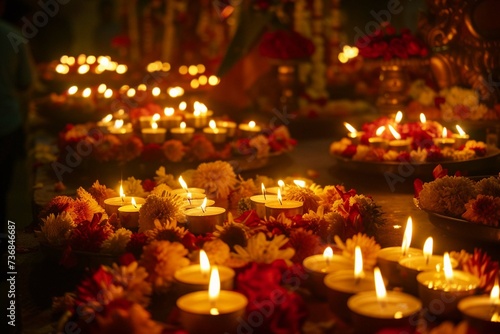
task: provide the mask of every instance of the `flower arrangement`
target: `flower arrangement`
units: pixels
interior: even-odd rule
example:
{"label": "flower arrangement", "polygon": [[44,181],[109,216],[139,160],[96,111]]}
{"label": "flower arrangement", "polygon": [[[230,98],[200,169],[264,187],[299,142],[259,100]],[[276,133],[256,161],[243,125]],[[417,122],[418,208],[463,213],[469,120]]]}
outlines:
{"label": "flower arrangement", "polygon": [[433,89],[422,80],[416,80],[410,85],[409,94],[412,100],[408,106],[409,112],[420,112],[425,109],[426,114],[432,114],[437,118],[441,118],[446,121],[473,120],[471,121],[488,120],[496,120],[500,118],[500,109],[498,104],[491,108],[481,101],[478,91],[471,89],[455,86],[440,90]]}
{"label": "flower arrangement", "polygon": [[[399,123],[388,117],[382,117],[371,122],[363,124],[361,131],[356,133],[357,140],[346,137],[332,143],[329,150],[332,155],[357,161],[390,162],[431,163],[445,161],[464,161],[484,157],[496,152],[495,148],[487,146],[484,142],[466,139],[463,143],[455,139],[451,131],[445,131],[447,136],[443,137],[443,126],[435,121]],[[440,145],[441,138],[448,138],[452,145]],[[404,145],[400,147],[391,145],[398,137]],[[383,130],[381,134],[376,132]],[[391,130],[395,130],[396,134]]]}
{"label": "flower arrangement", "polygon": [[277,30],[264,33],[259,46],[259,51],[262,56],[274,59],[285,60],[300,60],[309,58],[314,52],[314,45],[311,40],[292,30]]}
{"label": "flower arrangement", "polygon": [[69,125],[59,134],[59,154],[67,154],[68,150],[76,150],[82,146],[89,152],[83,156],[99,162],[127,162],[135,160],[178,163],[182,162],[215,160],[254,155],[258,158],[265,158],[275,154],[291,151],[296,143],[286,127],[282,125],[265,131],[252,138],[237,138],[220,145],[213,144],[204,134],[196,133],[188,143],[175,139],[169,139],[160,144],[153,143],[145,144],[137,133],[125,139],[121,138],[114,134],[103,132],[97,128],[95,123]]}
{"label": "flower arrangement", "polygon": [[387,23],[381,26],[375,33],[361,37],[357,40],[356,45],[358,47],[360,55],[366,58],[375,59],[382,59],[386,61],[393,59],[424,58],[429,54],[429,50],[422,40],[413,35],[409,29],[402,29],[400,33],[397,33],[396,29]]}
{"label": "flower arrangement", "polygon": [[435,170],[435,180],[431,182],[423,183],[419,180],[415,181],[416,200],[418,200],[418,204],[422,209],[452,217],[465,219],[470,222],[495,227],[499,227],[500,219],[500,176],[493,176],[476,181],[460,175],[448,176],[447,171],[438,166]]}

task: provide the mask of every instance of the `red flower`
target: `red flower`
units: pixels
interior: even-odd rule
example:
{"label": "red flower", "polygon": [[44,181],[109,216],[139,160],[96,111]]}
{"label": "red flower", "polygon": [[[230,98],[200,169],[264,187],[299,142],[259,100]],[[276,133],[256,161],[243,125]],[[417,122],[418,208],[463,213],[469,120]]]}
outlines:
{"label": "red flower", "polygon": [[102,215],[101,213],[96,213],[91,221],[84,221],[79,224],[72,232],[70,239],[70,243],[75,250],[94,252],[98,252],[104,240],[105,240],[112,234],[112,230],[107,221],[100,222]]}
{"label": "red flower", "polygon": [[113,280],[113,275],[102,266],[97,270],[88,278],[83,280],[77,288],[76,305],[85,304],[83,305],[89,306],[98,298],[104,289],[112,284]]}
{"label": "red flower", "polygon": [[136,257],[138,258],[142,254],[143,248],[147,243],[148,241],[148,237],[143,233],[132,233],[131,238],[126,247],[126,251],[131,253]]}
{"label": "red flower", "polygon": [[145,179],[141,184],[143,188],[146,192],[151,192],[156,186],[157,185],[155,181],[150,179]]}
{"label": "red flower", "polygon": [[314,45],[311,40],[294,31],[284,30],[278,30],[270,32],[266,32],[262,37],[259,47],[259,51],[261,55],[266,57],[285,60],[296,59],[302,59],[310,57],[314,52]]}
{"label": "red flower", "polygon": [[136,258],[132,253],[128,253],[128,252],[124,254],[119,258],[119,264],[122,266],[127,266],[132,263],[136,261]]}
{"label": "red flower", "polygon": [[151,144],[146,144],[143,148],[141,156],[141,159],[145,161],[158,161],[162,159],[163,157],[163,152],[161,146],[161,145],[154,143],[149,143]]}
{"label": "red flower", "polygon": [[434,179],[442,178],[443,177],[448,175],[448,170],[444,168],[443,168],[441,164],[438,164],[433,170],[433,175]]}
{"label": "red flower", "polygon": [[259,216],[257,214],[255,210],[248,210],[240,215],[240,216],[234,219],[235,222],[244,224],[249,227],[256,227],[260,225],[261,220]]}
{"label": "red flower", "polygon": [[357,145],[352,145],[347,146],[345,150],[343,151],[341,155],[344,157],[349,158],[351,158],[356,154],[357,150]]}

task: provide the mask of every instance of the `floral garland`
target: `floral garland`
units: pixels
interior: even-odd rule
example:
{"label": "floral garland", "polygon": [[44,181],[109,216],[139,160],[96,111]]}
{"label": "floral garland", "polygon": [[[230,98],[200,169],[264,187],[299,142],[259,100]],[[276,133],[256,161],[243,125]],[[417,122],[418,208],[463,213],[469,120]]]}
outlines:
{"label": "floral garland", "polygon": [[420,207],[425,210],[457,218],[461,218],[473,223],[481,224],[494,227],[499,227],[500,223],[500,175],[493,176],[476,181],[460,175],[448,176],[447,170],[442,168],[439,164],[434,171],[435,181],[424,183],[420,180],[415,181],[416,198]]}
{"label": "floral garland", "polygon": [[[329,150],[332,155],[354,160],[359,161],[386,162],[400,162],[404,161],[414,163],[418,163],[448,161],[462,161],[484,157],[495,152],[494,148],[487,146],[483,141],[468,140],[462,145],[458,147],[446,147],[442,148],[436,145],[434,139],[442,137],[442,125],[437,122],[432,121],[398,124],[388,117],[382,117],[371,122],[363,124],[358,143],[349,138],[344,138],[331,144]],[[391,148],[388,144],[395,137],[387,130],[388,126],[392,126],[401,135],[401,139],[410,141],[407,149],[400,151]],[[379,138],[387,142],[384,148],[369,144],[369,139],[375,137]],[[375,134],[380,127],[385,127],[384,132],[380,135]],[[447,137],[453,136],[449,132]]]}
{"label": "floral garland", "polygon": [[82,145],[91,147],[90,158],[100,162],[127,162],[139,159],[143,161],[164,161],[176,163],[186,161],[202,161],[224,159],[229,159],[233,157],[255,156],[259,158],[264,158],[274,154],[278,154],[291,151],[296,143],[286,127],[282,125],[267,131],[263,131],[254,137],[250,138],[239,138],[221,145],[215,145],[202,134],[195,134],[187,144],[175,139],[169,139],[160,144],[151,143],[145,144],[140,137],[135,134],[124,140],[113,134],[101,132],[94,123],[87,123],[74,125],[70,124],[59,134],[59,152],[67,153],[68,147],[75,150]]}
{"label": "floral garland", "polygon": [[[356,245],[361,248],[365,270],[374,268],[380,246],[370,234],[383,222],[380,209],[370,197],[362,195],[338,185],[318,186],[307,179],[305,188],[294,185],[286,186],[286,199],[303,201],[306,214],[288,217],[282,214],[275,218],[259,218],[255,211],[247,209],[248,197],[258,192],[255,183],[274,185],[273,179],[262,176],[246,180],[237,178],[234,172],[221,180],[219,176],[228,174],[230,166],[225,162],[216,162],[183,174],[190,183],[197,179],[202,181],[193,185],[213,190],[215,196],[237,199],[238,213],[235,219],[230,212],[226,222],[211,233],[195,236],[179,224],[177,214],[183,210],[173,205],[164,220],[154,215],[147,215],[147,220],[153,220],[153,227],[141,232],[126,231],[119,226],[119,220],[112,216],[105,220],[100,212],[95,213],[91,221],[86,220],[91,213],[89,206],[99,211],[100,203],[115,193],[97,182],[87,191],[79,188],[77,200],[64,196],[56,197],[43,212],[56,218],[44,221],[41,233],[42,240],[60,245],[67,242],[79,249],[110,251],[120,257],[119,263],[100,267],[78,285],[76,291],[54,299],[54,312],[64,316],[58,325],[64,326],[70,321],[91,334],[127,326],[128,332],[183,333],[172,312],[171,317],[159,319],[153,317],[155,307],[154,296],[166,298],[174,292],[174,274],[176,270],[195,262],[201,248],[206,252],[211,263],[231,267],[236,271],[235,289],[250,299],[246,310],[248,315],[265,303],[278,291],[283,302],[273,304],[274,308],[259,328],[260,333],[299,333],[305,324],[308,313],[307,306],[299,290],[307,276],[301,264],[306,257],[321,253],[326,245],[333,245],[336,252],[353,261]],[[499,265],[492,261],[486,253],[477,250],[473,253],[453,252],[462,269],[480,277],[483,290],[490,289]],[[174,182],[174,177],[160,167],[154,180],[141,181],[131,178],[122,182],[127,190],[135,194],[150,190],[146,202],[167,191]],[[175,198],[167,195],[166,200],[173,203]],[[223,173],[213,174],[222,168]],[[285,183],[293,184],[288,178]]]}

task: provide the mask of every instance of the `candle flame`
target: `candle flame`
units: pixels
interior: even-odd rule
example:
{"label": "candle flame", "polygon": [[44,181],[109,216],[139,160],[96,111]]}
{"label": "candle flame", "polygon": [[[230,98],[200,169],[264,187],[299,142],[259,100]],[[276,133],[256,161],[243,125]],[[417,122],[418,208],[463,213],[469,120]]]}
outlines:
{"label": "candle flame", "polygon": [[151,123],[151,128],[154,129],[158,129],[158,124],[154,121],[152,122]]}
{"label": "candle flame", "polygon": [[466,135],[466,132],[460,127],[461,126],[457,124],[456,127],[457,130],[460,136],[462,136]]}
{"label": "candle flame", "polygon": [[491,320],[491,322],[500,322],[500,316],[498,312],[496,312],[492,315]]}
{"label": "candle flame", "polygon": [[181,122],[180,127],[181,129],[185,129],[186,127],[186,123],[185,122]]}
{"label": "candle flame", "polygon": [[207,276],[210,271],[211,267],[209,259],[205,251],[204,250],[200,250],[199,257],[200,266],[200,270],[203,276]]}
{"label": "candle flame", "polygon": [[68,94],[70,95],[74,95],[78,90],[78,87],[76,86],[71,86],[68,90]]}
{"label": "candle flame", "polygon": [[105,123],[109,123],[112,120],[113,116],[112,114],[109,114],[103,118],[102,119],[101,121]]}
{"label": "candle flame", "polygon": [[378,303],[385,303],[386,297],[387,299],[387,294],[384,281],[381,273],[379,268],[375,266],[374,271],[374,275],[375,287]]}
{"label": "candle flame", "polygon": [[410,217],[408,217],[407,223],[403,237],[402,248],[402,253],[404,256],[407,255],[408,250],[410,246],[412,238],[412,218]]}
{"label": "candle flame", "polygon": [[191,205],[192,193],[188,191],[186,195],[186,197],[188,201],[189,205]]}
{"label": "candle flame", "polygon": [[394,138],[398,140],[401,139],[401,135],[397,132],[393,126],[389,124],[388,126],[391,133],[394,137]]}
{"label": "candle flame", "polygon": [[256,122],[254,121],[250,121],[248,124],[248,125],[251,129],[255,128],[256,124]]}
{"label": "candle flame", "polygon": [[119,193],[119,194],[122,199],[123,202],[125,195],[122,184],[120,184]]}
{"label": "candle flame", "polygon": [[381,127],[377,128],[376,133],[375,131],[376,136],[381,136],[382,134],[386,129],[386,127],[384,126],[379,126]]}
{"label": "candle flame", "polygon": [[173,116],[174,112],[174,108],[169,107],[165,107],[167,108],[164,108],[164,112],[165,116],[169,117]]}
{"label": "candle flame", "polygon": [[107,87],[107,85],[103,83],[99,85],[97,90],[98,92],[98,93],[102,94],[106,91]]}
{"label": "candle flame", "polygon": [[160,95],[161,91],[162,90],[158,87],[154,87],[152,90],[152,94],[154,97],[158,97]]}
{"label": "candle flame", "polygon": [[186,193],[188,191],[188,187],[186,182],[184,180],[182,176],[181,175],[178,179],[178,181],[181,186],[185,191],[186,189]]}
{"label": "candle flame", "polygon": [[403,117],[403,113],[400,111],[398,111],[395,117],[395,121],[398,125],[400,123]]}
{"label": "candle flame", "polygon": [[122,128],[124,123],[123,119],[118,119],[116,120],[115,120],[114,124],[114,128],[117,129],[118,129]]}
{"label": "candle flame", "polygon": [[204,213],[205,213],[207,204],[207,197],[205,197],[200,207],[203,212]]}
{"label": "candle flame", "polygon": [[130,88],[126,91],[128,92],[126,93],[128,97],[134,97],[136,93],[136,90],[134,88]]}
{"label": "candle flame", "polygon": [[88,98],[91,94],[91,88],[88,88],[88,87],[84,89],[82,93],[82,95],[84,98]]}
{"label": "candle flame", "polygon": [[447,138],[448,134],[447,129],[446,127],[443,127],[442,134],[442,138]]}
{"label": "candle flame", "polygon": [[155,113],[152,117],[152,121],[154,122],[158,122],[156,121],[160,120],[160,115],[157,113]]}
{"label": "candle flame", "polygon": [[443,264],[443,269],[446,280],[450,282],[453,280],[453,271],[449,254],[450,253],[446,252],[444,253]]}
{"label": "candle flame", "polygon": [[428,237],[425,242],[423,248],[423,253],[427,263],[428,263],[433,252],[433,239],[432,237]]}
{"label": "candle flame", "polygon": [[426,117],[424,113],[420,113],[420,122],[422,123],[426,123],[427,119],[426,121]]}
{"label": "candle flame", "polygon": [[134,196],[133,198],[132,196],[131,203],[134,207],[135,208],[137,208],[137,204]]}
{"label": "candle flame", "polygon": [[264,196],[264,200],[266,196],[266,189],[263,183],[261,183],[261,189],[262,195]]}
{"label": "candle flame", "polygon": [[306,182],[303,180],[294,180],[293,183],[299,187],[304,188],[306,187]]}
{"label": "candle flame", "polygon": [[213,266],[210,277],[208,292],[209,300],[211,304],[211,308],[210,313],[213,314],[217,314],[219,313],[215,305],[220,293],[220,282],[219,271],[217,266]]}
{"label": "candle flame", "polygon": [[277,198],[281,205],[283,204],[282,201],[281,189],[278,189],[277,194]]}
{"label": "candle flame", "polygon": [[355,257],[354,272],[354,276],[357,281],[363,277],[364,276],[363,265],[363,259],[361,249],[359,246],[356,246],[355,249]]}
{"label": "candle flame", "polygon": [[183,101],[179,103],[179,110],[183,111],[186,110],[187,106],[187,103],[184,101]]}
{"label": "candle flame", "polygon": [[184,94],[184,89],[178,86],[176,87],[172,87],[167,90],[168,93],[170,97],[174,97],[173,98],[181,96]]}
{"label": "candle flame", "polygon": [[329,246],[327,247],[326,247],[323,253],[323,256],[328,266],[330,263],[330,262],[333,258],[333,249]]}
{"label": "candle flame", "polygon": [[495,283],[490,293],[490,300],[492,305],[498,305],[500,301],[500,289],[498,281],[496,278]]}
{"label": "candle flame", "polygon": [[283,180],[278,180],[278,182],[277,182],[279,187],[281,188],[279,189],[283,189],[285,185],[285,184]]}
{"label": "candle flame", "polygon": [[357,133],[357,130],[350,124],[346,122],[343,123],[345,127],[346,127],[349,132],[354,134]]}
{"label": "candle flame", "polygon": [[217,126],[216,127],[216,122],[214,120],[210,120],[209,125],[210,128],[214,130],[216,130]]}
{"label": "candle flame", "polygon": [[78,73],[81,74],[85,74],[90,70],[90,66],[87,64],[82,64],[84,65],[80,65],[78,69]]}

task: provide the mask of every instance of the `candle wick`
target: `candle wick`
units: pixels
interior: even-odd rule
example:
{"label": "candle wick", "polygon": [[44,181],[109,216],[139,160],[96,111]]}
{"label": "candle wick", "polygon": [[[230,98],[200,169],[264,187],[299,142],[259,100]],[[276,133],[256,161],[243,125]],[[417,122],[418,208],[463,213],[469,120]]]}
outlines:
{"label": "candle wick", "polygon": [[283,205],[282,201],[279,197],[278,201],[279,199],[280,205]]}
{"label": "candle wick", "polygon": [[430,258],[428,255],[426,258],[426,265],[429,265]]}
{"label": "candle wick", "polygon": [[330,259],[328,258],[325,259],[326,265],[327,267],[330,266]]}
{"label": "candle wick", "polygon": [[189,197],[187,199],[189,203],[189,205],[192,205],[191,200]]}
{"label": "candle wick", "polygon": [[361,280],[360,277],[355,277],[355,285],[358,286],[359,285]]}
{"label": "candle wick", "polygon": [[266,195],[266,191],[263,192],[264,200],[267,200]]}
{"label": "candle wick", "polygon": [[202,212],[205,213],[205,208],[203,207],[201,207]]}

